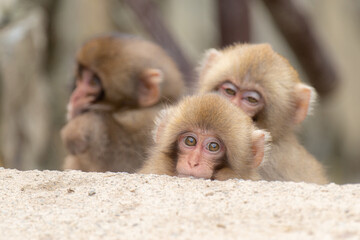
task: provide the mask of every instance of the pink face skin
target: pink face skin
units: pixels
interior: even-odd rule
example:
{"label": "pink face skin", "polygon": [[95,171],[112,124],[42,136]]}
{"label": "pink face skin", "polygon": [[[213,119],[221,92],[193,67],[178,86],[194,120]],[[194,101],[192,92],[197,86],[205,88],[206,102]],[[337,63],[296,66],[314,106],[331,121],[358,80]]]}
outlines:
{"label": "pink face skin", "polygon": [[238,87],[234,84],[230,82],[223,82],[225,83],[221,84],[218,90],[221,94],[227,98],[234,104],[239,107],[247,113],[250,117],[254,117],[264,106],[264,101],[261,95],[257,91],[251,90],[243,90]]}
{"label": "pink face skin", "polygon": [[99,79],[94,72],[84,67],[79,74],[76,81],[76,87],[71,96],[67,107],[68,109],[68,119],[71,119],[79,114],[94,102],[101,93],[102,89],[101,83]]}
{"label": "pink face skin", "polygon": [[179,177],[194,176],[192,177],[209,179],[213,176],[216,166],[220,165],[226,151],[224,144],[213,134],[202,131],[197,131],[187,132],[181,135],[178,139],[178,143],[179,153],[176,168]]}

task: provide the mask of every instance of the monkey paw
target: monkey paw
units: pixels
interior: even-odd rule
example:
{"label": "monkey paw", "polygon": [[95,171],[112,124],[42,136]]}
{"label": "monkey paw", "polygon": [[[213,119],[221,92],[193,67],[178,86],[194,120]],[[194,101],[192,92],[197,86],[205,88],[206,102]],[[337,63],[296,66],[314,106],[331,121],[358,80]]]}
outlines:
{"label": "monkey paw", "polygon": [[77,155],[83,153],[87,150],[88,146],[87,142],[79,139],[77,140],[68,140],[65,145],[69,152],[73,155]]}
{"label": "monkey paw", "polygon": [[71,124],[75,122],[70,122],[62,129],[61,133],[61,137],[64,144],[67,149],[71,154],[75,155],[83,153],[87,150],[89,144],[89,140],[88,139],[87,134],[81,134],[85,132],[80,128],[77,128],[77,124]]}

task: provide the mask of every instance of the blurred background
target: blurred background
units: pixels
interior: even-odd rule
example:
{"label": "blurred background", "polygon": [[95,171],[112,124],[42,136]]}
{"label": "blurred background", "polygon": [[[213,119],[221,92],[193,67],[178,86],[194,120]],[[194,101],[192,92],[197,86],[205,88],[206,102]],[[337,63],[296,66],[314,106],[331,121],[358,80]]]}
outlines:
{"label": "blurred background", "polygon": [[59,131],[65,124],[66,105],[70,92],[70,86],[73,79],[75,53],[82,43],[93,36],[111,31],[120,31],[138,35],[162,45],[177,62],[184,74],[190,86],[196,75],[193,70],[197,65],[206,49],[225,46],[233,42],[270,43],[276,51],[285,56],[298,71],[303,81],[308,82],[316,88],[319,94],[319,100],[313,115],[303,124],[299,137],[308,150],[325,165],[332,181],[338,183],[360,183],[360,1],[314,0],[181,0],[0,0],[0,166],[24,170],[31,169],[60,169],[65,155],[65,151],[60,139]]}

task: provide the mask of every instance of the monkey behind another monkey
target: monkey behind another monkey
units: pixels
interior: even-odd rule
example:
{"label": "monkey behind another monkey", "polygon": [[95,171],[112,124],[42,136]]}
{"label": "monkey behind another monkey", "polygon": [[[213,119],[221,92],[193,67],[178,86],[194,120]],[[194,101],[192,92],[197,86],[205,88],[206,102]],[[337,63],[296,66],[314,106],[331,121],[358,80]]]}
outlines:
{"label": "monkey behind another monkey", "polygon": [[235,44],[220,50],[213,49],[208,50],[199,69],[199,93],[217,92],[226,98],[236,106],[240,108],[250,116],[257,127],[269,131],[272,137],[272,146],[267,163],[261,166],[259,170],[263,179],[267,180],[300,181],[322,184],[328,183],[324,168],[299,142],[296,137],[295,131],[311,110],[311,106],[317,96],[313,88],[301,82],[296,71],[285,58],[276,53],[269,44]]}

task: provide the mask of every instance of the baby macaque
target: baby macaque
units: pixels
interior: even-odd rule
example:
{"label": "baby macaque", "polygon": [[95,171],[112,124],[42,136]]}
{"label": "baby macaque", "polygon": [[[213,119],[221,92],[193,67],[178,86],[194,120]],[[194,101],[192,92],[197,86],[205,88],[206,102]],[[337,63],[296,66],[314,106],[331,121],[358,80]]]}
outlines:
{"label": "baby macaque", "polygon": [[296,128],[307,116],[316,97],[314,89],[300,81],[298,74],[285,58],[273,51],[269,44],[236,44],[221,50],[210,49],[206,54],[199,69],[199,93],[216,92],[221,94],[236,106],[242,109],[251,117],[258,128],[268,130],[272,137],[272,145],[268,161],[260,166],[259,171],[262,179],[267,180],[301,181],[322,184],[328,183],[323,166],[310,154],[304,148],[298,141],[295,134]]}
{"label": "baby macaque", "polygon": [[177,106],[163,110],[156,122],[156,128],[154,131],[154,138],[155,144],[149,158],[145,163],[139,173],[154,174],[164,174],[172,176],[202,178],[206,179],[225,180],[235,178],[257,180],[261,179],[257,170],[262,164],[266,158],[270,139],[270,135],[264,130],[257,130],[254,126],[251,119],[240,109],[231,104],[223,97],[217,94],[210,94],[198,95],[184,98]]}
{"label": "baby macaque", "polygon": [[145,157],[145,149],[151,142],[151,130],[153,126],[153,120],[164,103],[170,104],[176,101],[183,93],[184,85],[181,74],[172,59],[160,47],[155,44],[133,36],[116,34],[93,38],[84,44],[77,53],[76,64],[76,77],[75,88],[72,93],[69,101],[67,114],[68,122],[61,131],[62,140],[70,154],[65,160],[64,169],[76,169],[86,171],[120,171],[133,172],[140,167]]}

